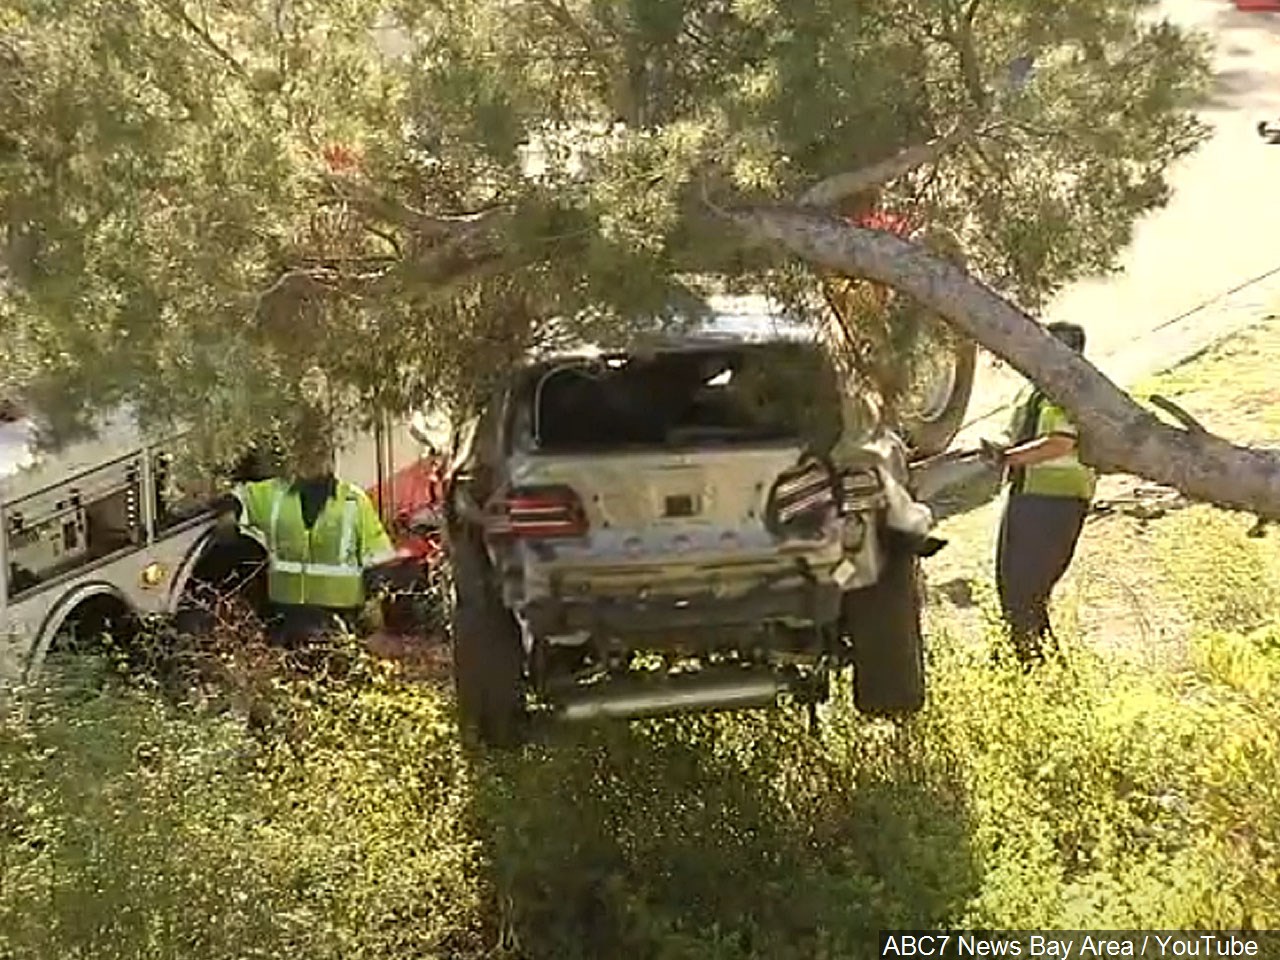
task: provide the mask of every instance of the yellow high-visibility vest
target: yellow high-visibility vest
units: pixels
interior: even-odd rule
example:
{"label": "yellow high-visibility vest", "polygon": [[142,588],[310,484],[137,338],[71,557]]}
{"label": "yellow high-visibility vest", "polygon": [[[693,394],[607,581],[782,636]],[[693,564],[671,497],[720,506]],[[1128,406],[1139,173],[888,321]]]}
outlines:
{"label": "yellow high-visibility vest", "polygon": [[360,608],[365,602],[364,570],[395,557],[396,552],[369,497],[360,488],[345,481],[337,481],[335,494],[328,499],[309,531],[304,523],[300,493],[289,480],[275,478],[241,485],[234,492],[243,507],[240,520],[242,530],[263,542],[269,555],[268,592],[271,602],[292,605],[308,605],[337,609]]}
{"label": "yellow high-visibility vest", "polygon": [[[1015,472],[1014,491],[1018,493],[1070,498],[1091,501],[1095,493],[1097,480],[1095,471],[1081,462],[1077,450]],[[1044,398],[1033,408],[1031,401],[1034,397],[1034,392],[1018,403],[1010,429],[1011,440],[1032,439],[1056,435],[1065,436],[1078,440],[1078,431],[1063,409]],[[1037,418],[1034,424],[1027,421],[1034,411]]]}

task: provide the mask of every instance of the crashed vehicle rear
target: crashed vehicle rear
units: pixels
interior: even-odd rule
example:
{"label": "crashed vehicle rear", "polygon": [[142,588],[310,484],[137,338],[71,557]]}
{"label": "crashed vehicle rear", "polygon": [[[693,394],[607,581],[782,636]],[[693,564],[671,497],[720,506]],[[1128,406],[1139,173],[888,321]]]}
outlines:
{"label": "crashed vehicle rear", "polygon": [[852,666],[856,706],[867,713],[895,715],[919,710],[925,697],[917,560],[929,546],[930,511],[908,494],[905,445],[878,422],[873,407],[847,389],[822,348],[815,342],[701,337],[619,352],[560,356],[526,364],[492,397],[462,438],[449,490],[448,531],[455,586],[455,667],[460,711],[466,726],[493,744],[520,740],[532,710],[565,719],[654,716],[677,712],[770,705],[784,692],[810,704],[827,698],[832,672]]}

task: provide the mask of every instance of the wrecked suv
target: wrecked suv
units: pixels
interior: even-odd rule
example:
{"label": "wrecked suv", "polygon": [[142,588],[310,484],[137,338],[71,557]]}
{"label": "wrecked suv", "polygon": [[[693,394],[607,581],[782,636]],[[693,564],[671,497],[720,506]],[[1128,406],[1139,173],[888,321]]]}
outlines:
{"label": "wrecked suv", "polygon": [[568,719],[641,716],[770,705],[784,692],[811,704],[826,699],[832,672],[852,665],[856,707],[865,712],[891,715],[916,711],[925,698],[917,559],[926,549],[930,512],[908,496],[905,447],[879,424],[871,406],[845,390],[824,351],[815,342],[700,337],[613,353],[599,351],[531,361],[506,381],[456,443],[447,514],[455,594],[455,675],[462,723],[488,743],[518,742],[533,711]]}

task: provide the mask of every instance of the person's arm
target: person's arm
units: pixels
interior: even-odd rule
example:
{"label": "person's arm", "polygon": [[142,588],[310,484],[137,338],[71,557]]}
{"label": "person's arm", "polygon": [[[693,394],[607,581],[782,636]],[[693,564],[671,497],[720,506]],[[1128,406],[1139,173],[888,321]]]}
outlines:
{"label": "person's arm", "polygon": [[216,518],[216,531],[219,536],[225,538],[232,538],[243,529],[246,524],[242,519],[246,514],[243,498],[244,494],[240,487],[213,500],[213,507]]}
{"label": "person's arm", "polygon": [[1019,435],[1022,431],[1023,423],[1032,394],[1032,390],[1028,388],[1021,391],[1014,399],[1009,417],[1006,423],[992,439],[983,438],[980,442],[980,456],[983,462],[994,469],[1002,469],[1006,466],[1005,453],[1014,446]]}
{"label": "person's arm", "polygon": [[383,566],[397,561],[400,557],[371,500],[361,491],[359,495],[360,507],[359,529],[360,559],[363,566],[367,569]]}
{"label": "person's arm", "polygon": [[1022,424],[1033,392],[1029,389],[1022,389],[1014,399],[1009,417],[1001,430],[991,442],[993,446],[997,446],[1002,449],[1007,449],[1014,445],[1022,428]]}
{"label": "person's arm", "polygon": [[1040,426],[1042,435],[1005,450],[1003,457],[1004,463],[1015,468],[1033,466],[1075,453],[1078,445],[1078,431],[1057,405],[1046,404],[1042,409]]}
{"label": "person's arm", "polygon": [[1034,439],[1026,443],[1010,448],[1004,452],[1004,462],[1011,467],[1028,467],[1074,453],[1077,441],[1074,437],[1062,434],[1054,434]]}

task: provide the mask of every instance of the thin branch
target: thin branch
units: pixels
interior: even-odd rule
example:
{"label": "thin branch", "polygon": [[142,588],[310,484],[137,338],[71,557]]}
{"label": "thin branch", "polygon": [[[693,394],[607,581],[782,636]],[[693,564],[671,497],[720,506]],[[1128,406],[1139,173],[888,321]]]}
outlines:
{"label": "thin branch", "polygon": [[364,256],[336,257],[303,257],[298,260],[300,266],[310,269],[322,268],[335,271],[353,264],[377,264],[386,265],[399,262],[399,257],[384,255],[368,255]]}
{"label": "thin branch", "polygon": [[1184,426],[1190,433],[1208,435],[1209,431],[1187,411],[1172,401],[1162,396],[1154,395],[1149,398],[1150,403],[1154,406],[1168,414]]}
{"label": "thin branch", "polygon": [[561,0],[540,0],[538,6],[554,21],[567,32],[575,35],[582,45],[587,55],[599,65],[607,66],[610,60],[601,49],[589,31],[572,13]]}
{"label": "thin branch", "polygon": [[986,110],[989,105],[989,97],[983,82],[974,36],[973,27],[980,0],[970,0],[968,5],[956,29],[952,31],[949,39],[956,51],[959,61],[965,87],[973,104],[981,110]]}
{"label": "thin branch", "polygon": [[844,172],[827,178],[814,185],[801,198],[800,205],[811,207],[830,207],[845,198],[886,184],[938,158],[949,149],[970,135],[970,127],[962,122],[956,124],[947,134],[926,143],[909,147],[882,161],[856,170]]}
{"label": "thin branch", "polygon": [[308,292],[316,289],[331,290],[335,287],[332,281],[333,271],[324,269],[291,269],[283,272],[272,284],[257,295],[259,308],[268,301],[285,292]]}
{"label": "thin branch", "polygon": [[401,257],[403,254],[403,250],[399,240],[395,235],[388,231],[376,227],[366,223],[363,228],[370,234],[382,240],[390,246],[394,252],[396,257]]}
{"label": "thin branch", "polygon": [[346,176],[333,175],[328,178],[328,182],[342,199],[350,203],[367,218],[380,221],[407,229],[422,239],[448,239],[462,231],[468,234],[489,226],[495,220],[510,214],[511,207],[502,203],[481,210],[457,215],[440,216],[419,210],[397,199],[378,192],[371,187]]}
{"label": "thin branch", "polygon": [[194,21],[186,11],[181,2],[170,5],[163,5],[162,10],[196,36],[207,49],[221,60],[241,79],[248,79],[248,72],[240,62],[214,39],[206,29]]}

